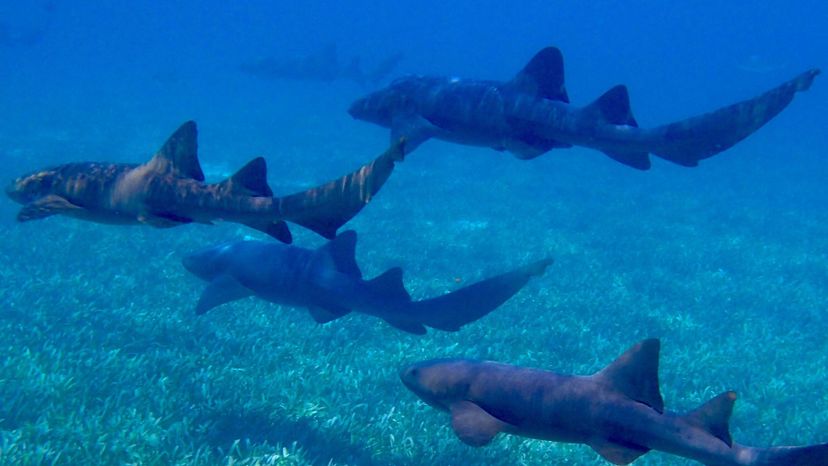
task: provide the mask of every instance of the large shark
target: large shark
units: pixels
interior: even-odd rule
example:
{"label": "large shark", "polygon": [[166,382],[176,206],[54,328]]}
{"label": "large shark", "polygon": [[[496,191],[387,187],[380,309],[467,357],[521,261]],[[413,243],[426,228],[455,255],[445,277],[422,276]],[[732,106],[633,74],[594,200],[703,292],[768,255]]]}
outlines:
{"label": "large shark", "polygon": [[491,362],[460,359],[449,359],[420,362],[406,368],[399,374],[404,385],[431,406],[451,413],[452,428],[462,441],[473,446],[485,446],[500,432],[546,440],[587,444],[611,464],[629,464],[650,450],[658,450],[698,461],[710,466],[760,465],[765,466],[812,466],[828,464],[828,444],[796,447],[755,448],[734,443],[729,432],[729,421],[736,397],[733,391],[725,392],[685,415],[665,411],[658,380],[659,339],[648,339],[634,346],[601,371],[589,376],[573,376]]}
{"label": "large shark", "polygon": [[233,175],[220,183],[206,184],[197,153],[197,131],[195,122],[190,121],[183,124],[148,162],[140,164],[105,163],[87,162],[66,164],[38,171],[16,179],[6,189],[8,196],[23,206],[16,219],[23,222],[60,214],[100,223],[121,224],[142,224],[166,228],[195,222],[207,224],[221,220],[236,222],[250,226],[284,242],[291,242],[291,235],[285,221],[301,224],[327,238],[334,238],[337,229],[355,215],[370,201],[390,175],[397,161],[402,160],[402,140],[395,143],[383,154],[351,174],[305,191],[283,197],[275,197],[267,183],[266,164],[261,157],[252,160]]}
{"label": "large shark", "polygon": [[757,130],[785,108],[796,93],[808,89],[819,70],[812,69],[755,98],[721,108],[713,112],[649,129],[639,128],[630,108],[627,88],[622,85],[615,86],[592,103],[583,107],[571,105],[564,84],[563,58],[558,48],[548,47],[538,52],[512,80],[504,82],[438,77],[413,76],[398,79],[386,87],[354,102],[348,111],[353,117],[390,128],[392,139],[405,135],[409,141],[405,149],[410,152],[430,137],[463,144],[490,147],[500,151],[508,151],[523,159],[534,158],[554,148],[567,148],[574,145],[593,148],[626,165],[643,170],[650,168],[649,152],[682,166],[695,167],[699,161],[724,151]]}
{"label": "large shark", "polygon": [[427,327],[448,331],[453,331],[488,314],[514,295],[534,276],[541,275],[552,260],[545,259],[506,273],[489,278],[435,298],[418,301],[412,301],[402,282],[402,269],[392,268],[372,280],[364,280],[355,259],[356,232],[346,231],[320,248],[313,250],[271,242],[245,240],[223,244],[190,254],[183,259],[183,264],[188,271],[209,283],[196,306],[196,314],[202,314],[216,306],[250,296],[285,305],[308,308],[313,319],[320,323],[326,323],[354,311],[378,317],[400,330],[415,334],[425,334]]}

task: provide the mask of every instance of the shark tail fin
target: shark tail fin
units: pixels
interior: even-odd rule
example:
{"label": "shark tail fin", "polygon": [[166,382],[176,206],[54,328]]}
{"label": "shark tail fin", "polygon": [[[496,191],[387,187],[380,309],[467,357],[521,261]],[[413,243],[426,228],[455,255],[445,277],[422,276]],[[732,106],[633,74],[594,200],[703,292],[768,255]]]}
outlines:
{"label": "shark tail fin", "polygon": [[706,431],[719,439],[729,447],[733,445],[732,438],[729,429],[729,422],[733,407],[737,397],[735,392],[729,391],[718,395],[686,415],[686,420],[690,423]]}
{"label": "shark tail fin", "polygon": [[655,128],[651,131],[657,140],[650,151],[659,157],[679,165],[692,167],[698,165],[699,161],[717,154],[729,148],[752,134],[787,107],[796,93],[809,89],[815,77],[820,73],[820,69],[812,69],[754,98],[723,107],[712,112]]}
{"label": "shark tail fin", "polygon": [[446,331],[457,331],[463,326],[479,319],[493,311],[508,300],[523,288],[532,277],[542,275],[548,266],[554,262],[550,257],[512,271],[483,280],[435,298],[428,299],[411,303],[409,314],[410,318],[430,327]]}
{"label": "shark tail fin", "polygon": [[777,465],[794,466],[807,466],[828,464],[828,443],[804,446],[786,446],[766,448],[741,447],[748,450],[753,458],[751,462],[746,464],[757,466],[773,466]]}
{"label": "shark tail fin", "polygon": [[329,239],[334,239],[338,228],[345,224],[373,199],[393,171],[396,162],[401,161],[404,155],[405,137],[390,145],[386,151],[374,160],[349,174],[320,186],[284,197],[279,199],[280,210],[284,219],[303,226]]}

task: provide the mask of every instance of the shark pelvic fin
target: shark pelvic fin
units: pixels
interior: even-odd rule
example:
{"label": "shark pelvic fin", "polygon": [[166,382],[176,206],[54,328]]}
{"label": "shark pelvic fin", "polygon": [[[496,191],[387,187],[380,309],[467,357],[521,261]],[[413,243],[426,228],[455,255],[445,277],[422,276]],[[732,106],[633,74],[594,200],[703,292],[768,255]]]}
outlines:
{"label": "shark pelvic fin", "polygon": [[664,413],[664,402],[659,390],[658,371],[658,364],[660,345],[659,339],[647,339],[635,345],[602,370],[598,372],[594,376],[610,387],[622,393],[629,398],[649,406],[660,413]]}
{"label": "shark pelvic fin", "polygon": [[589,445],[602,457],[613,464],[620,465],[625,465],[631,463],[644,454],[650,451],[650,449],[641,445],[629,444],[624,444],[608,441],[604,442],[598,441],[592,441]]}
{"label": "shark pelvic fin", "polygon": [[486,445],[500,432],[507,426],[507,424],[493,416],[476,404],[469,401],[460,401],[455,403],[451,404],[450,409],[452,420],[452,427],[459,439],[469,445],[477,447]]}
{"label": "shark pelvic fin", "polygon": [[724,442],[729,448],[733,444],[731,435],[729,429],[729,422],[735,401],[737,397],[735,392],[729,391],[720,394],[686,415],[687,421],[703,429]]}
{"label": "shark pelvic fin", "polygon": [[510,84],[521,91],[530,93],[542,98],[569,103],[569,99],[565,87],[563,58],[559,49],[555,47],[546,47],[537,53],[527,64],[512,80]]}
{"label": "shark pelvic fin", "polygon": [[310,314],[314,321],[320,324],[323,324],[337,319],[351,312],[350,310],[342,307],[334,306],[329,306],[319,307],[316,306],[308,308]]}
{"label": "shark pelvic fin", "polygon": [[204,181],[204,175],[199,162],[197,152],[197,128],[194,121],[188,121],[181,125],[168,139],[149,163],[154,169],[161,171],[169,170],[181,177],[194,179],[198,181]]}
{"label": "shark pelvic fin", "polygon": [[427,333],[427,329],[424,325],[419,323],[401,319],[385,318],[384,320],[390,325],[396,328],[405,332],[417,335],[423,335]]}
{"label": "shark pelvic fin", "polygon": [[267,182],[267,169],[265,160],[261,157],[257,157],[246,164],[228,179],[222,182],[234,192],[241,192],[247,195],[255,197],[272,197],[273,193]]}
{"label": "shark pelvic fin", "polygon": [[326,255],[331,259],[336,270],[340,272],[353,277],[362,278],[362,274],[356,261],[355,254],[355,250],[357,239],[356,231],[349,230],[341,233],[333,239],[320,248],[318,252]]}

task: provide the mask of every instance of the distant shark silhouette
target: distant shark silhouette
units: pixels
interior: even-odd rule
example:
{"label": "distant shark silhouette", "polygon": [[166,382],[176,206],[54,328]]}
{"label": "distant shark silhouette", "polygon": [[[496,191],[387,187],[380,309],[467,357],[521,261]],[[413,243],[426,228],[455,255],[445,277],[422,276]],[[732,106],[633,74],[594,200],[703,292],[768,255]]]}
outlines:
{"label": "distant shark silhouette", "polygon": [[402,160],[402,140],[373,161],[350,174],[326,184],[284,197],[275,197],[267,183],[266,164],[261,157],[252,160],[229,178],[217,184],[205,184],[197,153],[197,125],[191,121],[183,124],[148,162],[141,164],[99,163],[92,162],[72,163],[38,171],[15,180],[6,189],[8,196],[23,206],[16,218],[23,222],[60,214],[94,222],[116,224],[142,224],[163,228],[173,227],[194,222],[207,224],[221,220],[245,224],[284,242],[291,242],[291,235],[285,221],[296,223],[310,229],[327,238],[334,238],[337,229],[355,215],[373,198],[392,172],[396,161]]}
{"label": "distant shark silhouette", "polygon": [[729,432],[729,421],[736,397],[735,392],[725,392],[685,415],[665,412],[658,381],[659,339],[648,339],[634,346],[604,369],[591,376],[572,376],[490,362],[459,359],[436,360],[417,363],[406,368],[399,374],[404,385],[431,406],[451,413],[453,430],[463,442],[473,446],[487,445],[499,432],[546,440],[587,444],[609,462],[620,465],[629,464],[650,450],[658,450],[698,461],[710,466],[812,466],[828,464],[828,444],[794,447],[754,448],[734,443]]}
{"label": "distant shark silhouette", "polygon": [[416,76],[397,79],[389,86],[354,102],[348,111],[354,118],[371,122],[391,129],[392,140],[404,135],[408,141],[406,148],[409,152],[430,138],[509,151],[522,159],[532,159],[554,148],[567,148],[575,145],[593,148],[626,165],[643,170],[650,168],[649,152],[682,166],[695,167],[699,161],[724,151],[754,132],[780,112],[791,102],[795,93],[809,89],[819,70],[813,69],[755,98],[725,107],[710,113],[650,129],[639,128],[631,112],[627,89],[624,85],[615,86],[594,102],[584,107],[571,106],[564,84],[563,57],[556,47],[542,49],[511,81],[502,82]]}
{"label": "distant shark silhouette", "polygon": [[347,65],[342,65],[339,59],[336,44],[330,44],[317,53],[302,57],[283,59],[267,58],[242,64],[239,68],[244,73],[263,79],[287,79],[301,81],[308,81],[331,82],[337,80],[347,80],[352,81],[364,87],[374,87],[382,83],[396,68],[404,56],[400,53],[395,53],[383,59],[371,70],[367,72],[363,70],[360,57],[353,57]]}
{"label": "distant shark silhouette", "polygon": [[196,313],[200,314],[225,303],[252,296],[279,304],[308,308],[313,319],[321,324],[332,321],[353,311],[379,317],[394,327],[413,334],[425,334],[427,327],[448,331],[453,331],[488,314],[513,296],[534,276],[541,275],[552,260],[545,259],[510,272],[495,276],[435,298],[418,301],[412,301],[402,282],[402,269],[393,268],[371,280],[364,280],[355,258],[356,232],[345,231],[316,251],[272,242],[240,241],[218,245],[187,255],[182,262],[187,270],[208,283],[196,307]]}

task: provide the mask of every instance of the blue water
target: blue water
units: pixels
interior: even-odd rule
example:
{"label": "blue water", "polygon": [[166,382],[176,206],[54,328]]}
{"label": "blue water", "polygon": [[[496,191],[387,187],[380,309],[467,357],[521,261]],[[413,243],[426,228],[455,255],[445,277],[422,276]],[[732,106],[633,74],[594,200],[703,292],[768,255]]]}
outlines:
{"label": "blue water", "polygon": [[[396,379],[396,369],[413,360],[444,356],[482,357],[566,372],[594,372],[647,335],[663,338],[661,381],[668,409],[683,411],[728,388],[741,393],[731,422],[736,442],[760,445],[828,442],[828,343],[824,337],[828,319],[828,131],[828,85],[822,75],[772,122],[733,148],[688,170],[657,159],[649,172],[637,172],[588,149],[557,150],[529,162],[490,150],[429,140],[401,165],[374,201],[347,226],[360,232],[358,259],[368,277],[399,264],[414,297],[427,297],[551,252],[558,262],[505,306],[460,332],[411,337],[371,319],[352,317],[319,327],[301,312],[249,300],[197,321],[190,311],[201,287],[179,267],[185,252],[252,232],[233,225],[184,227],[168,230],[91,224],[59,217],[22,225],[13,220],[19,205],[0,199],[2,364],[0,371],[0,462],[14,464],[98,462],[116,464],[228,464],[228,457],[247,465],[269,458],[279,464],[603,464],[590,449],[504,436],[482,450],[465,447],[451,434],[448,417],[417,401]],[[200,157],[210,179],[217,180],[256,155],[268,159],[270,184],[278,195],[290,193],[344,174],[385,150],[387,130],[351,118],[346,112],[350,102],[372,89],[347,81],[264,80],[240,72],[239,65],[269,57],[284,59],[307,56],[335,43],[342,62],[359,55],[367,68],[396,52],[405,56],[392,76],[413,73],[507,80],[542,46],[557,45],[564,54],[568,94],[575,104],[586,104],[617,83],[627,84],[635,117],[645,128],[677,120],[756,95],[812,67],[828,68],[828,5],[819,1],[567,2],[377,2],[55,2],[0,2],[0,160],[6,180],[44,166],[79,160],[138,162],[147,159],[182,121],[198,121]],[[640,464],[686,464],[655,452],[641,457]],[[322,239],[294,226],[297,245],[318,246]]]}

